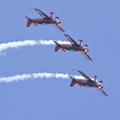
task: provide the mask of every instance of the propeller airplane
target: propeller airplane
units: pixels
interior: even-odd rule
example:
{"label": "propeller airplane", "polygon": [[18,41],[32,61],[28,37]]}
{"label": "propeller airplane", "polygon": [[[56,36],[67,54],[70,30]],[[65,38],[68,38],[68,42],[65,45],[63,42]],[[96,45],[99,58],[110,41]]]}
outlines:
{"label": "propeller airplane", "polygon": [[59,22],[59,17],[52,18],[54,17],[51,16],[55,13],[51,12],[50,11],[50,16],[46,15],[45,13],[38,9],[35,9],[33,10],[37,11],[40,16],[42,16],[42,18],[38,18],[30,19],[29,17],[25,16],[26,20],[27,18],[27,23],[26,27],[28,27],[32,24],[36,25],[37,27],[39,23],[40,24],[43,25],[46,24],[51,24],[59,30],[63,32],[66,32],[58,25],[62,22],[60,20]]}
{"label": "propeller airplane", "polygon": [[71,77],[73,76],[69,76],[72,80],[72,81],[70,85],[71,87],[75,85],[76,83],[82,87],[82,86],[87,87],[94,87],[98,89],[101,93],[104,93],[102,94],[108,97],[108,95],[101,89],[104,88],[104,87],[100,84],[104,82],[102,81],[100,81],[96,80],[97,76],[94,76],[94,79],[92,79],[90,78],[81,71],[78,70],[78,72],[86,79],[78,79]]}
{"label": "propeller airplane", "polygon": [[56,52],[60,49],[64,51],[65,53],[66,51],[64,50],[74,51],[78,51],[82,53],[80,54],[83,54],[87,59],[92,61],[92,60],[88,54],[86,53],[90,51],[91,50],[87,49],[88,45],[82,45],[83,40],[82,39],[78,40],[81,42],[79,44],[72,39],[69,35],[65,34],[64,35],[68,40],[71,44],[59,44],[58,42],[54,41],[53,41],[56,45],[54,51]]}

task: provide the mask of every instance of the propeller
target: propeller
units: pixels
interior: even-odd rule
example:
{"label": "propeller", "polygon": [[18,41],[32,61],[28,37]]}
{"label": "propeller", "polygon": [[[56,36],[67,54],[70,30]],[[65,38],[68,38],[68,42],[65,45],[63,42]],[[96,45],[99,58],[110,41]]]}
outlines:
{"label": "propeller", "polygon": [[53,18],[52,17],[52,16],[54,13],[55,12],[52,12],[48,13],[52,15],[49,17]]}

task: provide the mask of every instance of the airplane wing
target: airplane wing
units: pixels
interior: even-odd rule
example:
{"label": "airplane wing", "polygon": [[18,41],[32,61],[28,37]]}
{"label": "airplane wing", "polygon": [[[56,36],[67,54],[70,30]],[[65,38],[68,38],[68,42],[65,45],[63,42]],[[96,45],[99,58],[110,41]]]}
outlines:
{"label": "airplane wing", "polygon": [[69,35],[65,34],[64,33],[65,36],[71,44],[75,46],[79,46],[79,44],[72,39]]}
{"label": "airplane wing", "polygon": [[86,52],[80,51],[82,55],[86,57],[87,59],[92,61],[92,60],[88,54]]}
{"label": "airplane wing", "polygon": [[52,25],[62,32],[66,32],[57,24],[52,24]]}
{"label": "airplane wing", "polygon": [[40,10],[38,9],[33,9],[37,11],[39,15],[40,15],[44,18],[51,19],[50,17]]}
{"label": "airplane wing", "polygon": [[106,96],[108,97],[108,95],[101,89],[97,89]]}
{"label": "airplane wing", "polygon": [[90,82],[94,83],[95,82],[91,79],[81,71],[78,70],[78,71],[84,78]]}

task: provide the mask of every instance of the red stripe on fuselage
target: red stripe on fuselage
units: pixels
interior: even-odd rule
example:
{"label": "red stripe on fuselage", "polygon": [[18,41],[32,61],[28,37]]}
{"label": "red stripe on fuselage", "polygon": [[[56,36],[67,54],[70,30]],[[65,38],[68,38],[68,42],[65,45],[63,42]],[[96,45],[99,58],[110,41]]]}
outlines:
{"label": "red stripe on fuselage", "polygon": [[90,86],[93,87],[97,87],[98,89],[99,85],[96,85],[91,83],[79,81],[76,81],[77,83],[81,85],[85,84]]}
{"label": "red stripe on fuselage", "polygon": [[52,21],[48,20],[31,20],[34,22],[40,24],[41,23],[45,23],[43,22],[48,23],[50,24],[51,22],[51,24],[56,23],[58,22],[56,21],[50,20]]}
{"label": "red stripe on fuselage", "polygon": [[39,24],[41,20],[31,20],[34,22]]}
{"label": "red stripe on fuselage", "polygon": [[61,45],[61,47],[67,50],[72,49],[79,51],[85,51],[85,49],[78,47],[71,46],[67,46]]}

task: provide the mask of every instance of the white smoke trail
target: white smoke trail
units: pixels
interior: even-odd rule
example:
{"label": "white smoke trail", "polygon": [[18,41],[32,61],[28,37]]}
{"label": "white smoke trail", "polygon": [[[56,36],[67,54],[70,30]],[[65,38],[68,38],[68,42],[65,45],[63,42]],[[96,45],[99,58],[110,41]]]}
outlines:
{"label": "white smoke trail", "polygon": [[[54,40],[25,40],[23,41],[16,41],[5,43],[1,43],[0,46],[0,52],[2,52],[2,51],[7,49],[10,48],[16,48],[20,47],[27,46],[42,45],[55,45],[53,41]],[[69,44],[69,42],[65,41],[58,40],[57,42],[61,44]]]}
{"label": "white smoke trail", "polygon": [[[40,73],[26,74],[12,76],[6,77],[0,77],[0,82],[8,82],[19,81],[22,80],[20,81],[24,80],[38,78],[57,78],[68,79],[69,77],[70,76],[66,73],[67,74],[57,73],[49,73],[43,72],[45,73]],[[84,77],[80,76],[74,76],[76,75],[72,76],[78,79],[80,79],[81,77],[81,79]]]}

